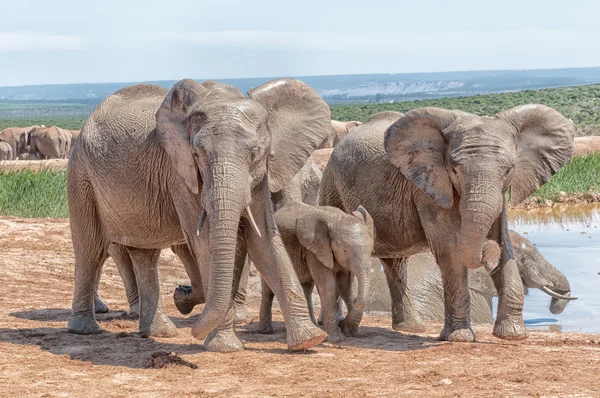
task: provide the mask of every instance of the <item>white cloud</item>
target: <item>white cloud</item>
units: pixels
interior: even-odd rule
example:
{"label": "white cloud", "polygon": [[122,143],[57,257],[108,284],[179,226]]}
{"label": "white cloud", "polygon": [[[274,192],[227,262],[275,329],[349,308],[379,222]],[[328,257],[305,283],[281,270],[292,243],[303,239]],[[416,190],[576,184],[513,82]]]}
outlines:
{"label": "white cloud", "polygon": [[0,32],[0,51],[20,51],[43,50],[79,50],[85,47],[85,40],[82,36],[59,35],[42,32],[22,31],[14,32]]}

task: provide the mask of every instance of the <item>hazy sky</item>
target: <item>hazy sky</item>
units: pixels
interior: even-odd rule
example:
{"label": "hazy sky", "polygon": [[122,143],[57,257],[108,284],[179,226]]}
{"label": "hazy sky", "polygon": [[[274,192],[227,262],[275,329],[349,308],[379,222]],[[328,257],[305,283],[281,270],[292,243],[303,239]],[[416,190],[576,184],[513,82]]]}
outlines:
{"label": "hazy sky", "polygon": [[0,31],[0,86],[30,84],[161,80],[165,79],[292,76],[332,74],[385,73],[494,69],[519,69],[600,66],[600,0],[494,0],[360,0],[277,0],[189,0],[107,0],[99,1],[65,0],[9,1],[2,1]]}

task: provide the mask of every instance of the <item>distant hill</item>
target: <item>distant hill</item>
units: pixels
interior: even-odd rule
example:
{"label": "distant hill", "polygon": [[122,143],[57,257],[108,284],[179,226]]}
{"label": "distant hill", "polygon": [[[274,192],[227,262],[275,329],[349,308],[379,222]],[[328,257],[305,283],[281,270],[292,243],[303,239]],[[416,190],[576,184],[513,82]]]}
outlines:
{"label": "distant hill", "polygon": [[552,107],[568,118],[572,119],[577,129],[577,135],[600,135],[600,84],[524,91],[462,97],[442,98],[390,103],[369,104],[331,105],[332,118],[338,120],[356,120],[363,121],[373,114],[384,111],[394,111],[405,113],[412,109],[429,106],[450,109],[460,110],[480,115],[492,116],[498,112],[523,104],[533,103],[542,104]]}
{"label": "distant hill", "polygon": [[[311,76],[297,77],[315,88],[328,103],[386,102],[495,93],[556,87],[600,83],[600,68],[572,68],[566,69],[484,71],[445,72],[433,73],[374,74],[354,75]],[[123,83],[71,84],[0,87],[0,101],[63,101],[90,104],[95,104],[120,88],[134,84],[134,82]],[[235,86],[244,92],[274,78],[221,79],[217,80]],[[147,82],[171,88],[175,80]]]}

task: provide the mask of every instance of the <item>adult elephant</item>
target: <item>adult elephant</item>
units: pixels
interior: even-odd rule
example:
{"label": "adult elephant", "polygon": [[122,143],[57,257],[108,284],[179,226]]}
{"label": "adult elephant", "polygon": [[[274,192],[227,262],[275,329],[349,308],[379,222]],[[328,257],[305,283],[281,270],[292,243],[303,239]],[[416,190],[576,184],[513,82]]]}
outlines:
{"label": "adult elephant", "polygon": [[355,127],[359,126],[362,123],[358,121],[347,121],[349,122],[333,120],[332,119],[330,132],[325,140],[321,144],[318,149],[332,148],[336,146],[343,137],[346,136],[349,131]]}
{"label": "adult elephant", "polygon": [[154,85],[137,85],[120,90],[103,101],[86,122],[70,157],[67,183],[70,219],[75,255],[75,283],[72,315],[69,321],[69,330],[76,333],[97,333],[100,329],[94,317],[93,298],[98,275],[112,243],[126,248],[136,270],[140,299],[140,331],[153,336],[173,327],[158,307],[157,261],[160,249],[169,246],[186,244],[197,265],[193,270],[203,282],[207,300],[202,315],[192,328],[193,336],[202,340],[210,351],[232,351],[242,349],[243,345],[233,332],[232,288],[238,289],[234,269],[242,270],[247,251],[277,296],[286,322],[288,347],[293,350],[306,349],[322,342],[327,335],[311,322],[302,290],[274,223],[270,194],[281,189],[298,171],[329,130],[330,112],[327,105],[312,88],[295,79],[274,80],[251,90],[246,97],[234,87],[211,81],[202,84],[186,79],[176,83],[170,91]]}
{"label": "adult elephant", "polygon": [[[569,282],[563,274],[545,259],[533,244],[515,231],[509,229],[509,234],[521,280],[526,292],[530,289],[540,289],[551,297],[549,309],[552,314],[560,314],[571,299],[575,301],[576,297],[571,297],[571,290]],[[408,262],[407,277],[407,288],[414,297],[414,306],[406,310],[416,313],[412,317],[420,316],[425,322],[444,322],[444,299],[442,277],[433,255],[429,252],[411,256]],[[468,270],[468,280],[470,299],[470,316],[473,324],[492,324],[492,298],[498,294],[490,274],[494,270],[482,268]],[[372,277],[370,294],[367,310],[374,311],[389,311],[391,307],[386,278],[378,261],[373,261],[371,273]]]}
{"label": "adult elephant", "polygon": [[80,133],[80,130],[64,130],[70,133],[71,137],[71,141],[68,153],[70,154],[70,153],[78,138]]}
{"label": "adult elephant", "polygon": [[33,125],[35,126],[23,127],[10,127],[5,129],[0,132],[0,141],[6,142],[11,146],[14,159],[18,158],[21,154],[29,152],[29,149],[27,143],[22,141],[22,137],[27,134],[28,134],[36,128],[39,127],[45,127],[43,126]]}
{"label": "adult elephant", "polygon": [[29,153],[34,155],[40,159],[44,159],[67,158],[71,144],[71,134],[55,125],[50,127],[36,127],[30,131],[23,133],[20,138],[21,146],[24,147],[29,146]]}
{"label": "adult elephant", "polygon": [[2,141],[0,141],[0,161],[5,160],[12,160],[15,158],[13,154],[13,150],[10,144],[6,142]]}
{"label": "adult elephant", "polygon": [[494,117],[482,117],[463,112],[432,108],[419,108],[404,115],[394,112],[385,112],[374,115],[350,133],[334,150],[323,174],[319,204],[338,207],[349,212],[361,203],[374,219],[376,240],[373,254],[382,260],[395,305],[392,309],[393,329],[418,332],[423,329],[422,320],[406,309],[413,305],[406,289],[406,261],[408,256],[431,249],[441,270],[444,287],[445,323],[439,338],[452,341],[473,341],[475,337],[470,327],[467,268],[477,268],[489,262],[494,269],[499,260],[498,270],[491,275],[499,294],[498,314],[493,335],[505,339],[521,339],[527,336],[522,317],[523,289],[507,230],[506,210],[508,190],[511,203],[520,203],[547,181],[570,159],[573,149],[574,124],[552,109],[542,105],[524,105],[499,113]]}

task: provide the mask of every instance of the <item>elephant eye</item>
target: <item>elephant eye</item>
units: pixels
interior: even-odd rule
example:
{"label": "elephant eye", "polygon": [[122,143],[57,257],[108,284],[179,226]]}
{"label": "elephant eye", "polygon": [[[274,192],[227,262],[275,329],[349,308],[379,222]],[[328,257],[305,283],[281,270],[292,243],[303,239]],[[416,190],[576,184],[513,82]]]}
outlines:
{"label": "elephant eye", "polygon": [[254,162],[258,156],[259,154],[259,150],[256,146],[252,151],[251,154],[251,160]]}

